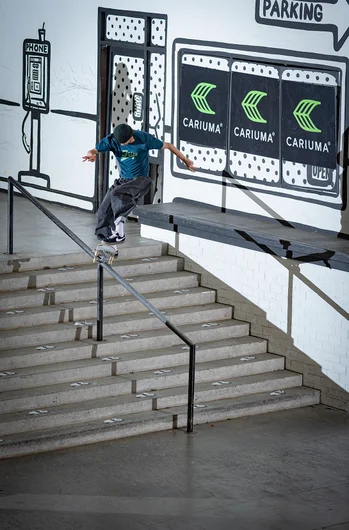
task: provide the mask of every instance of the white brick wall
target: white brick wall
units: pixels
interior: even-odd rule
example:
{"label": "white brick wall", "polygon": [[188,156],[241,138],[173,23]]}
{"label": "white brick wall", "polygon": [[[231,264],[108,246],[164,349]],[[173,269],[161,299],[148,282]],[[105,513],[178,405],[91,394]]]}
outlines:
{"label": "white brick wall", "polygon": [[[304,373],[304,384],[326,390],[327,402],[336,406],[336,395],[333,389],[337,387],[349,393],[349,323],[348,319],[349,303],[349,273],[343,272],[312,264],[303,264],[291,260],[276,258],[268,254],[181,234],[177,235],[172,232],[143,225],[141,230],[142,236],[167,242],[194,263],[191,268],[209,272],[223,287],[218,289],[222,301],[231,302],[235,307],[235,317],[244,318],[252,324],[252,334],[264,336],[270,340],[270,350],[286,356],[289,369]],[[344,392],[340,400],[349,402],[349,396]]]}
{"label": "white brick wall", "polygon": [[[349,331],[349,323],[344,314],[340,314],[338,310],[330,305],[330,301],[322,298],[320,293],[316,293],[297,278],[295,278],[293,293],[293,307],[292,330],[295,346],[304,352],[321,366],[323,373],[347,391],[349,391],[349,369],[346,365],[349,359],[348,335]],[[317,287],[321,286],[326,293],[332,292],[336,302],[343,309],[348,306],[349,292],[349,273],[347,279],[346,286],[342,281],[344,273],[340,271],[330,270],[314,265],[307,265],[307,276],[313,276],[313,282]]]}

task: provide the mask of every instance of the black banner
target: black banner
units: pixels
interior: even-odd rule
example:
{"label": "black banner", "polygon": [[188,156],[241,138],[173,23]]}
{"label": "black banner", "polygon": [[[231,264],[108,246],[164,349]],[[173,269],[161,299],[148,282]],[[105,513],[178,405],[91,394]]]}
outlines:
{"label": "black banner", "polygon": [[293,162],[306,164],[321,168],[336,168],[336,117],[337,113],[336,102],[336,87],[290,81],[282,81],[282,159]]}
{"label": "black banner", "polygon": [[227,129],[227,108],[229,81],[229,73],[221,70],[192,66],[183,63],[181,73],[180,97],[179,114],[179,138],[192,144],[215,148],[226,149]]}
{"label": "black banner", "polygon": [[230,133],[230,149],[242,152],[274,158],[279,158],[279,80],[272,77],[267,77],[269,68],[265,67],[266,77],[236,72],[232,74],[231,130]]}

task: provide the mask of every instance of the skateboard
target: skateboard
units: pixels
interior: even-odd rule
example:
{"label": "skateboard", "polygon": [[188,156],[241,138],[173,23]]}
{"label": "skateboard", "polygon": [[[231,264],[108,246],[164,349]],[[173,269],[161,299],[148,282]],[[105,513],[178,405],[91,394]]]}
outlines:
{"label": "skateboard", "polygon": [[94,252],[94,256],[93,260],[94,264],[97,261],[103,262],[112,265],[113,261],[118,255],[117,245],[114,243],[108,243],[102,242],[97,245],[97,246]]}

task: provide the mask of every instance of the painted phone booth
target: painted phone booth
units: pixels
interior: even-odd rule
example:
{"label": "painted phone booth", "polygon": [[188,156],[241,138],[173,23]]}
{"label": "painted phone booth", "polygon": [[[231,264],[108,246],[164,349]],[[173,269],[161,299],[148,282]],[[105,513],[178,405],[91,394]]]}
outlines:
{"label": "painted phone booth", "polygon": [[[50,77],[50,69],[51,47],[50,42],[46,40],[46,36],[45,23],[42,28],[38,30],[38,39],[25,39],[23,43],[23,75],[22,98],[22,106],[26,113],[22,125],[22,142],[25,150],[30,155],[29,162],[29,170],[20,171],[18,174],[18,181],[34,184],[37,178],[44,180],[48,188],[50,188],[50,177],[41,172],[40,162],[41,158],[40,146],[41,144],[41,115],[49,113]],[[26,132],[26,122],[30,118],[30,133],[29,142]]]}

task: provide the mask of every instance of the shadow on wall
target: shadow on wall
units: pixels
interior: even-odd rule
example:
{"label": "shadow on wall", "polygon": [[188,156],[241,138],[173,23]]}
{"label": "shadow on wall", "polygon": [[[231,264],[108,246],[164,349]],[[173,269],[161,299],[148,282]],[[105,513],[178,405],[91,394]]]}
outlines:
{"label": "shadow on wall", "polygon": [[[342,171],[340,179],[342,183],[342,188],[340,192],[342,197],[343,202],[341,216],[341,228],[338,234],[338,237],[342,237],[349,238],[349,209],[347,208],[348,204],[348,182],[347,182],[349,162],[349,128],[347,128],[342,137],[342,142],[343,150],[337,154],[337,162]],[[267,215],[272,217],[282,225],[293,228],[293,225],[283,218],[279,213],[274,210],[254,192],[250,190],[248,186],[243,184],[235,179],[231,174],[224,170],[222,173],[222,186],[221,209],[222,213],[227,212],[227,206],[226,187],[232,185],[241,190],[257,205],[265,211]]]}
{"label": "shadow on wall", "polygon": [[341,218],[341,232],[349,237],[349,220],[348,199],[348,184],[347,180],[348,176],[349,158],[349,128],[347,128],[343,135],[342,142],[343,148],[342,152],[338,153],[338,161],[339,166],[343,168],[342,179],[342,186],[343,208]]}
{"label": "shadow on wall", "polygon": [[[321,394],[321,403],[349,412],[349,393],[324,374],[320,365],[294,345],[292,336],[293,298],[293,288],[295,278],[300,281],[308,288],[328,304],[345,319],[349,320],[349,314],[305,276],[300,272],[300,265],[297,261],[289,259],[283,260],[276,256],[272,256],[288,270],[288,288],[287,331],[283,331],[267,319],[266,312],[230,286],[203,268],[178,250],[178,233],[176,248],[170,247],[169,254],[173,253],[184,258],[185,262],[184,269],[201,275],[200,284],[205,287],[217,290],[217,302],[234,306],[234,319],[250,322],[251,326],[251,335],[268,340],[268,352],[284,356],[286,360],[285,368],[289,370],[303,374],[303,385],[320,390]],[[303,261],[312,262],[316,261],[320,258],[310,255]],[[270,249],[264,248],[263,250],[273,255]],[[326,262],[326,255],[321,258]],[[251,238],[247,233],[246,237]]]}
{"label": "shadow on wall", "polygon": [[132,84],[127,66],[124,62],[120,62],[115,65],[113,80],[112,111],[112,126],[113,128],[121,123],[128,123],[132,116],[133,104]]}
{"label": "shadow on wall", "polygon": [[277,221],[283,226],[286,226],[290,228],[295,228],[291,223],[284,219],[282,217],[279,213],[274,210],[254,192],[250,190],[248,186],[243,184],[235,179],[234,176],[229,175],[226,171],[222,171],[222,189],[221,208],[221,212],[224,213],[228,211],[227,204],[227,198],[226,189],[227,185],[233,185],[244,192],[248,197],[252,201],[262,209],[266,212],[267,216],[271,217]]}
{"label": "shadow on wall", "polygon": [[[228,287],[232,292],[234,309],[234,319],[251,321],[251,334],[268,340],[268,352],[284,356],[286,360],[285,365],[286,369],[303,374],[303,385],[320,390],[321,392],[321,403],[349,412],[349,394],[326,375],[324,374],[320,365],[295,346],[289,330],[285,333],[276,326],[267,320],[265,311],[264,311],[237,292],[225,285],[224,293],[220,294],[220,288],[218,291],[217,301],[224,303],[228,302],[225,292]],[[292,314],[289,310],[288,327],[291,323]],[[292,306],[292,298],[289,298],[289,305]]]}
{"label": "shadow on wall", "polygon": [[[109,123],[111,122],[111,133],[116,126],[122,123],[128,123],[132,128],[133,124],[132,114],[133,102],[132,87],[128,69],[126,64],[123,62],[118,62],[115,65],[112,81],[112,90],[111,115]],[[110,153],[109,181],[119,177],[119,169],[113,153]],[[113,182],[109,182],[110,185]]]}

